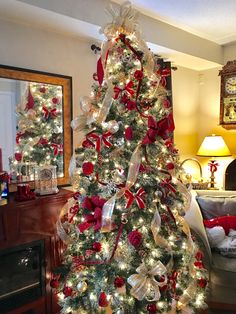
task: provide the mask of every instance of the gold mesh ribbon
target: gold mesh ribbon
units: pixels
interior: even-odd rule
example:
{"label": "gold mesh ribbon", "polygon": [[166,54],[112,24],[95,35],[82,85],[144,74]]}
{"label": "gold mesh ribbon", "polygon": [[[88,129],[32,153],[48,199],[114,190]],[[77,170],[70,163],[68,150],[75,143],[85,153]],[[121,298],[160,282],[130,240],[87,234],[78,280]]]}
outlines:
{"label": "gold mesh ribbon", "polygon": [[[144,299],[145,298],[150,302],[159,300],[161,295],[160,292],[159,287],[165,286],[167,282],[167,278],[166,273],[167,272],[166,267],[160,262],[162,261],[157,261],[154,267],[150,270],[149,271],[143,262],[136,270],[138,274],[134,274],[129,277],[127,281],[133,287],[130,291],[131,295],[140,301]],[[162,282],[158,282],[154,277],[158,275],[166,277],[164,278],[166,279]]]}
{"label": "gold mesh ribbon", "polygon": [[129,189],[133,186],[137,179],[138,174],[141,161],[141,144],[139,144],[134,151],[131,157],[126,184],[124,188],[123,188],[119,191],[113,196],[103,205],[102,214],[101,231],[104,232],[110,232],[112,229],[112,217],[116,201],[118,199],[122,197],[127,189]]}

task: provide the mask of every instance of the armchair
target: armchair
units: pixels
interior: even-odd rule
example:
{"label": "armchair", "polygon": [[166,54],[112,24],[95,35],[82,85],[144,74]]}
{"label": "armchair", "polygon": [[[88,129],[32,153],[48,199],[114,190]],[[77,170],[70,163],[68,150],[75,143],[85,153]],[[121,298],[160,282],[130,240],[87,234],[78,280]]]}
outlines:
{"label": "armchair", "polygon": [[207,302],[209,303],[211,308],[216,308],[236,310],[236,257],[224,256],[212,248],[203,223],[203,219],[210,219],[215,217],[227,215],[236,216],[236,191],[197,190],[195,190],[191,192],[192,194],[192,199],[189,211],[186,213],[185,218],[196,236],[200,238],[203,244],[203,248],[205,255],[205,266],[209,271],[209,289],[207,298]]}

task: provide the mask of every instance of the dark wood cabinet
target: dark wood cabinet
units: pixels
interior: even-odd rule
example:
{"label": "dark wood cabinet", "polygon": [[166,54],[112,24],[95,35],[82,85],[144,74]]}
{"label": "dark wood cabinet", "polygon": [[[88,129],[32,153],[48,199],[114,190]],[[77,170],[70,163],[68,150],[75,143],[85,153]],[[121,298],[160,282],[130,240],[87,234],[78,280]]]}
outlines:
{"label": "dark wood cabinet", "polygon": [[[11,194],[7,205],[0,206],[0,252],[10,252],[15,251],[17,257],[17,250],[14,248],[25,247],[28,243],[31,248],[34,243],[42,242],[43,252],[40,262],[42,266],[42,281],[43,285],[40,291],[42,291],[40,296],[15,308],[7,310],[3,313],[16,314],[21,314],[25,313],[36,314],[50,314],[59,313],[59,308],[57,305],[56,297],[54,296],[50,287],[50,282],[52,275],[52,270],[60,264],[63,245],[58,236],[56,230],[56,225],[61,209],[73,192],[65,189],[61,189],[58,194],[38,197],[34,200],[20,202],[14,201],[14,195]],[[0,304],[1,302],[1,293],[0,295]]]}

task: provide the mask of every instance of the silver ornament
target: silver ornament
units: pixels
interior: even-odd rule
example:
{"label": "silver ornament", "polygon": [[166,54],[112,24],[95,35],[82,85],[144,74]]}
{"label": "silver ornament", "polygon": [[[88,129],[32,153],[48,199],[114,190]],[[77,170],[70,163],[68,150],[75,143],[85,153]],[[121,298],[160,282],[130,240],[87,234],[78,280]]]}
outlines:
{"label": "silver ornament", "polygon": [[116,133],[119,129],[119,125],[117,121],[113,120],[109,121],[107,124],[107,128],[112,134]]}
{"label": "silver ornament", "polygon": [[77,286],[77,290],[80,292],[85,292],[87,289],[87,283],[84,281],[82,281],[78,283]]}
{"label": "silver ornament", "polygon": [[120,309],[115,313],[118,314],[124,314],[124,311],[121,309]]}

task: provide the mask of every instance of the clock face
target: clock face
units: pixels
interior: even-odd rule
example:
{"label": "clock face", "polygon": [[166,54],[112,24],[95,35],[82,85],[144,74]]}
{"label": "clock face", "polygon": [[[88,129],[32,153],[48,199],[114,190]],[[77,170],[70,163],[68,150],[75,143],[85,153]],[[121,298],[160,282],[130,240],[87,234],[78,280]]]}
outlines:
{"label": "clock face", "polygon": [[226,78],[225,83],[225,91],[229,94],[231,95],[236,94],[236,76],[231,76],[233,77]]}
{"label": "clock face", "polygon": [[51,180],[52,178],[52,174],[51,170],[47,169],[44,169],[40,171],[40,180]]}

